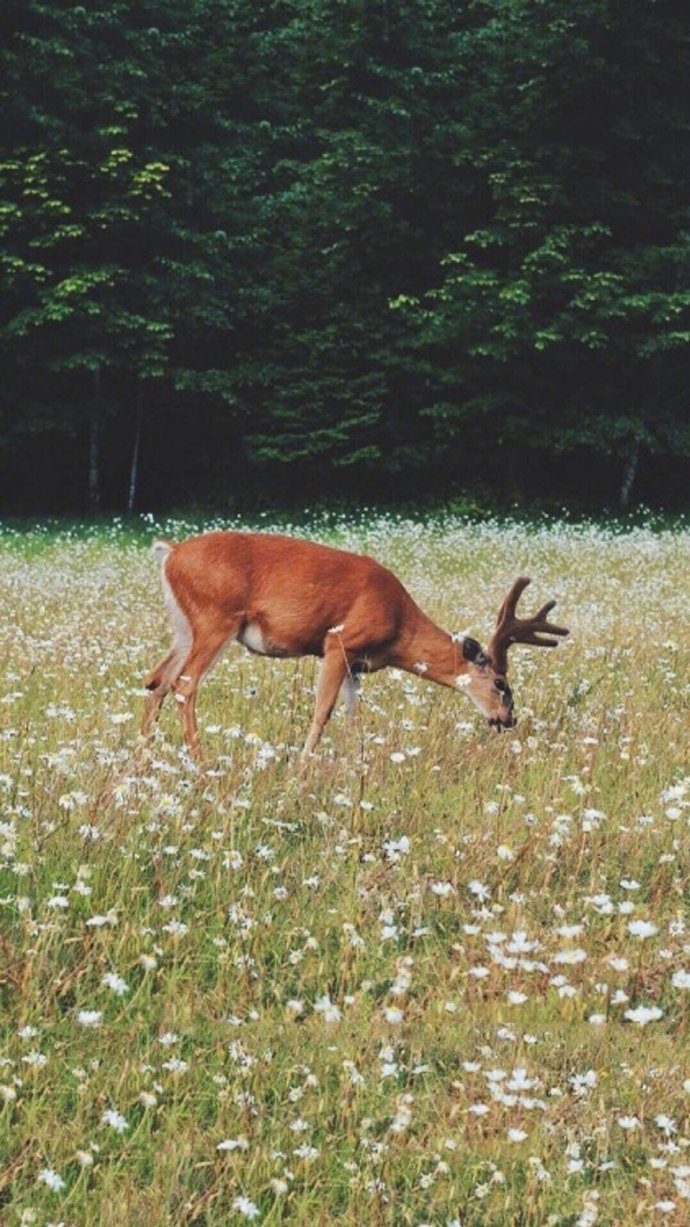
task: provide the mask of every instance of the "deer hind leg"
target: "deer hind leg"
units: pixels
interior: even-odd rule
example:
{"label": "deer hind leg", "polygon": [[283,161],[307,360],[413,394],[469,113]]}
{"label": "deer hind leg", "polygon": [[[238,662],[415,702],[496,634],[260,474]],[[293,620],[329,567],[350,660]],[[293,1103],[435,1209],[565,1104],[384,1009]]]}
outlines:
{"label": "deer hind leg", "polygon": [[144,678],[144,686],[148,693],[145,699],[141,730],[142,735],[147,736],[158,719],[163,702],[185,658],[185,648],[174,644],[166,657]]}
{"label": "deer hind leg", "polygon": [[325,653],[317,687],[315,708],[313,720],[307,740],[301,756],[303,767],[312,754],[332,713],[340,690],[349,674],[349,662],[340,644],[338,643]]}
{"label": "deer hind leg", "polygon": [[196,701],[199,685],[204,676],[218,660],[229,641],[236,636],[242,620],[240,615],[236,621],[200,631],[196,627],[191,650],[181,667],[177,671],[172,685],[178,705],[184,738],[191,754],[198,757],[200,750],[196,718]]}
{"label": "deer hind leg", "polygon": [[173,641],[169,652],[144,679],[144,687],[149,692],[145,700],[141,731],[143,735],[149,734],[158,718],[162,705],[191,649],[193,641],[193,634],[190,622],[175,596],[166,574],[167,557],[163,562],[161,576],[164,597],[173,636]]}

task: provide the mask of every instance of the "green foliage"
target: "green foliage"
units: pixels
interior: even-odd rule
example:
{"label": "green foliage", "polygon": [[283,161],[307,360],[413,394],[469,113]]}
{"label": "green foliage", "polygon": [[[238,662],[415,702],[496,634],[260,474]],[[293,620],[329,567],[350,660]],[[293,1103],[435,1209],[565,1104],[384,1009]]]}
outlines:
{"label": "green foliage", "polygon": [[[435,383],[442,397],[424,410],[446,436],[453,421],[467,436],[469,415],[474,417],[477,443],[520,439],[531,448],[562,451],[580,448],[615,455],[636,440],[651,449],[689,455],[685,400],[685,371],[690,313],[688,209],[682,186],[688,151],[688,125],[675,66],[688,65],[688,23],[649,5],[633,4],[620,13],[604,0],[591,0],[564,14],[562,5],[547,3],[496,3],[485,8],[490,15],[480,37],[468,46],[474,85],[474,159],[462,158],[477,188],[488,195],[481,227],[466,231],[452,252],[443,258],[441,282],[417,300],[399,299],[391,304],[409,319],[418,350],[444,371]],[[505,63],[506,33],[511,39],[511,63]]]}
{"label": "green foliage", "polygon": [[48,438],[81,441],[59,451],[76,507],[85,483],[87,432],[97,417],[104,442],[100,477],[110,501],[121,504],[134,429],[131,405],[143,405],[143,481],[150,500],[193,498],[239,483],[353,492],[358,478],[389,497],[403,473],[419,491],[482,487],[504,495],[547,494],[545,458],[559,455],[551,493],[589,488],[598,499],[614,497],[633,454],[654,481],[655,454],[676,464],[690,453],[686,387],[690,320],[687,78],[690,67],[690,21],[666,0],[564,4],[557,0],[485,0],[475,7],[428,0],[257,5],[245,0],[146,0],[135,11],[122,0],[102,0],[98,7],[65,6],[57,0],[12,0],[6,11],[0,210],[0,344],[6,375],[0,399],[0,428],[8,461],[5,489],[27,465],[36,472],[36,499],[52,486],[38,452],[26,451],[27,428],[45,454]]}

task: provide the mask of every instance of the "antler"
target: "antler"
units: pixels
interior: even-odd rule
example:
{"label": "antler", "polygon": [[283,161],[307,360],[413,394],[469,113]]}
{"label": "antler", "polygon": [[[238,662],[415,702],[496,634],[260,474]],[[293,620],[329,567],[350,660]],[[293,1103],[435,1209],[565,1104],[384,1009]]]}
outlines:
{"label": "antler", "polygon": [[545,633],[558,636],[563,636],[569,633],[568,629],[548,622],[547,616],[557,603],[553,600],[547,602],[533,617],[523,619],[516,616],[516,606],[522,593],[532,580],[526,577],[520,577],[515,581],[504,600],[498,612],[496,629],[488,645],[487,651],[496,673],[505,673],[507,669],[507,651],[511,644],[520,643],[544,647],[555,647],[558,643],[557,639],[540,637]]}

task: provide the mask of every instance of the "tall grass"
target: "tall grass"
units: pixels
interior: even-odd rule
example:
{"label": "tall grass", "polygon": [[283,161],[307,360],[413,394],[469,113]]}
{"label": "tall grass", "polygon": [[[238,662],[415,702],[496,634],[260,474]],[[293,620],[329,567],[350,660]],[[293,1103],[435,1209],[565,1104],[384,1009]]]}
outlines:
{"label": "tall grass", "polygon": [[464,699],[411,676],[383,673],[367,679],[356,725],[336,713],[306,779],[295,768],[310,718],[316,663],[267,661],[233,647],[204,686],[199,704],[207,761],[199,770],[183,754],[174,703],[166,708],[150,755],[137,747],[141,679],[168,642],[158,575],[142,541],[157,532],[183,536],[195,523],[13,531],[0,536],[0,650],[5,667],[0,697],[0,981],[3,1033],[0,1079],[0,1222],[14,1225],[305,1224],[513,1225],[684,1223],[690,1218],[690,934],[688,927],[690,784],[690,531],[549,524],[543,527],[368,517],[302,525],[300,530],[372,553],[396,571],[430,615],[485,642],[501,597],[516,574],[533,574],[536,602],[555,595],[571,638],[553,653],[513,649],[512,678],[520,722],[514,734],[494,735]]}

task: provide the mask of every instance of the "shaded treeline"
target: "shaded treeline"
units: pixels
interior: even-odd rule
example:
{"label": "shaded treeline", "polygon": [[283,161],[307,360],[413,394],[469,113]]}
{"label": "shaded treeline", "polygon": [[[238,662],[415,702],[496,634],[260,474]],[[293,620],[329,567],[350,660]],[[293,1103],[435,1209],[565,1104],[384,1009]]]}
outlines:
{"label": "shaded treeline", "polygon": [[3,10],[2,298],[1,481],[8,510],[116,508],[234,497],[443,496],[465,488],[496,499],[563,498],[586,502],[682,502],[690,469],[688,386],[690,327],[689,16],[667,0],[475,0],[275,0],[115,0],[82,6],[58,0],[7,0]]}

